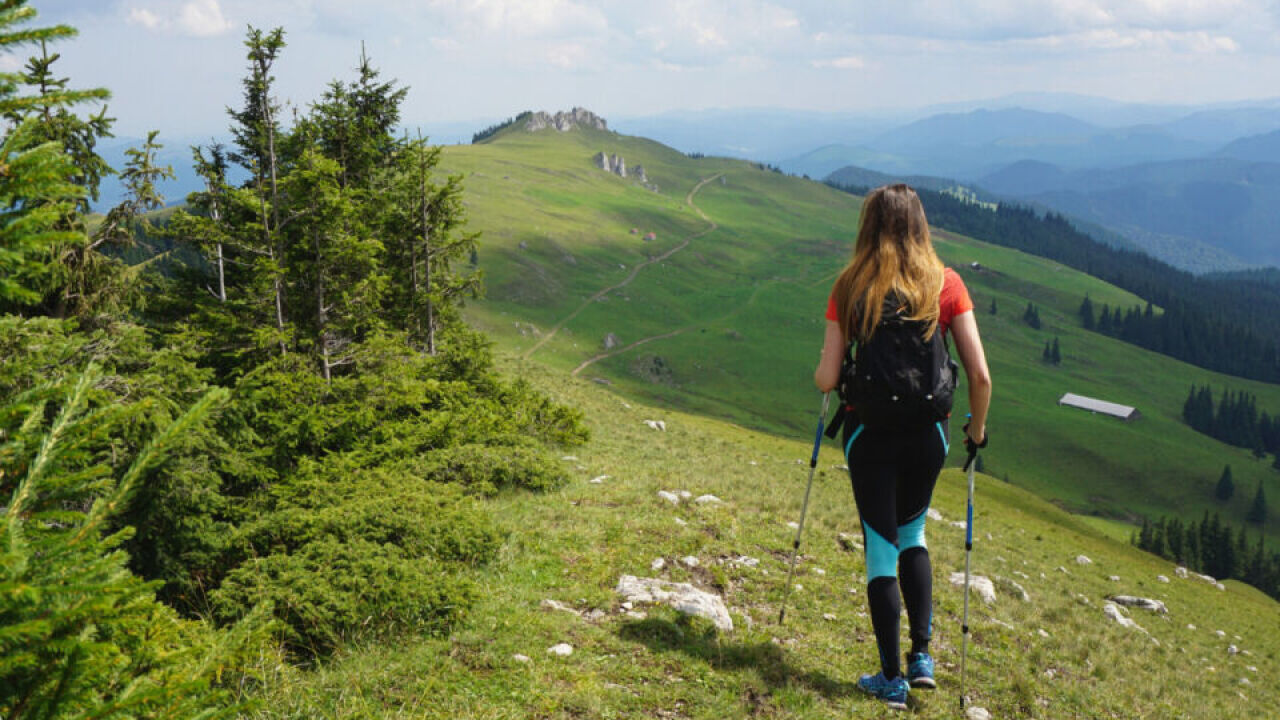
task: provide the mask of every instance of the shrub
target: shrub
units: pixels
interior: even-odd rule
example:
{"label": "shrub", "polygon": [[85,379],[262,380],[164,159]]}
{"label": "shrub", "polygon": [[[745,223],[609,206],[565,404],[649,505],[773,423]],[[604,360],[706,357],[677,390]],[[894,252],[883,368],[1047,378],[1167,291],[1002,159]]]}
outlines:
{"label": "shrub", "polygon": [[503,488],[523,488],[539,491],[554,489],[563,486],[567,479],[560,466],[548,457],[545,451],[536,448],[521,446],[489,446],[468,444],[438,450],[428,454],[426,461],[425,476],[435,482],[456,483],[483,495],[491,495]]}

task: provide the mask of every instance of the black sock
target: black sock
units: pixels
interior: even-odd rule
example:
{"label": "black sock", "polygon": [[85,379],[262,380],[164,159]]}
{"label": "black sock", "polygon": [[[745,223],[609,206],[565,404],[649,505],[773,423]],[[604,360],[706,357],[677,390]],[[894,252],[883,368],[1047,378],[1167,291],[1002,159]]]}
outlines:
{"label": "black sock", "polygon": [[894,678],[901,674],[899,654],[899,618],[901,610],[901,602],[897,579],[892,577],[877,577],[870,581],[867,592],[871,618],[881,657],[882,672],[887,679]]}
{"label": "black sock", "polygon": [[911,547],[899,554],[899,571],[903,600],[906,607],[910,626],[911,653],[927,653],[931,636],[932,606],[932,572],[930,559],[927,549],[922,547]]}

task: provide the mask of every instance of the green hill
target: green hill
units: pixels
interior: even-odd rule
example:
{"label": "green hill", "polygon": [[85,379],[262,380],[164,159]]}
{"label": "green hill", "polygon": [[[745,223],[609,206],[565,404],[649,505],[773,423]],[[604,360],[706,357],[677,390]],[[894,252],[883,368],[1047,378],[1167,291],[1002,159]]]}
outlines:
{"label": "green hill", "polygon": [[[563,373],[611,384],[620,394],[665,407],[720,417],[744,426],[794,436],[805,436],[819,400],[810,379],[821,341],[823,308],[832,280],[847,257],[856,225],[857,200],[822,185],[772,172],[750,163],[718,158],[690,158],[652,141],[595,130],[525,132],[510,128],[482,145],[447,147],[443,165],[466,175],[472,227],[484,233],[478,263],[487,275],[488,295],[469,310],[471,319],[497,339],[500,347]],[[1280,498],[1280,476],[1267,462],[1198,434],[1180,421],[1181,406],[1192,383],[1255,393],[1262,409],[1280,409],[1280,388],[1211,373],[1079,328],[1075,313],[1086,292],[1096,304],[1133,306],[1139,298],[1057,263],[943,232],[934,233],[939,251],[948,264],[959,269],[974,297],[997,388],[986,471],[1070,508],[1132,523],[1166,513],[1197,521],[1205,510],[1222,513],[1233,526],[1242,522],[1256,484],[1263,482],[1269,498]],[[1130,424],[1055,405],[1065,391],[1136,406],[1143,418]],[[655,190],[597,168],[591,158],[601,151],[643,166]],[[1241,491],[1225,505],[1212,499],[1213,484],[1229,462]],[[1065,359],[1057,368],[1041,362],[1041,350],[1057,336]],[[1035,331],[1020,320],[1028,301],[1039,307],[1043,328]],[[1118,537],[1127,537],[1131,527],[1105,525]],[[618,345],[603,347],[611,333]]]}
{"label": "green hill", "polygon": [[[798,521],[811,445],[656,406],[534,362],[509,359],[504,368],[585,412],[593,439],[562,460],[572,479],[563,489],[544,494],[510,491],[484,503],[506,537],[499,559],[476,575],[482,594],[463,625],[445,638],[404,637],[345,649],[313,670],[265,660],[255,718],[776,718],[885,717],[882,704],[860,697],[852,683],[878,661],[866,609],[863,553],[844,549],[839,533],[861,540],[849,485],[837,448],[823,449],[805,527],[797,580],[783,627],[776,624],[794,531],[787,523]],[[1173,565],[1127,546],[1024,490],[980,475],[976,495],[974,574],[997,578],[994,604],[973,600],[967,674],[970,701],[1002,718],[1258,718],[1279,713],[1280,603],[1231,581],[1222,590],[1195,578],[1179,578]],[[944,470],[933,505],[945,519],[929,523],[928,538],[935,569],[934,652],[941,689],[911,694],[916,718],[957,718],[962,594],[947,578],[964,567],[963,531],[951,524],[964,516],[965,490],[961,473]],[[629,616],[614,588],[623,573],[692,583],[723,596],[735,628],[719,635],[707,620],[683,618],[670,608],[637,604]],[[1165,602],[1168,614],[1132,609],[1130,616],[1144,631],[1122,627],[1102,613],[1106,597],[1120,592]],[[721,503],[669,502],[656,495],[661,490],[715,495]],[[567,658],[547,653],[560,642],[574,648]],[[646,419],[664,420],[666,431],[647,428]],[[1021,601],[1012,582],[1025,588],[1030,601]],[[543,606],[553,600],[571,611]]]}

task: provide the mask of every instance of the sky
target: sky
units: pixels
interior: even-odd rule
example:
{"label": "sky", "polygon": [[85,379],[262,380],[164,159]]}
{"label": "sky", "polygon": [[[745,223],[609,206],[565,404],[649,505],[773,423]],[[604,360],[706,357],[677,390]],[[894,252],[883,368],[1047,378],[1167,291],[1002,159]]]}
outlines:
{"label": "sky", "polygon": [[[246,27],[285,27],[287,45],[275,68],[280,97],[302,111],[335,78],[350,79],[363,46],[383,75],[411,87],[402,112],[406,124],[478,123],[500,119],[527,109],[553,110],[584,106],[608,118],[711,108],[774,108],[863,113],[989,98],[1017,92],[1069,92],[1135,102],[1185,105],[1275,97],[1280,88],[1280,0],[793,0],[100,0],[32,0],[41,24],[66,23],[80,30],[79,38],[58,44],[59,70],[77,87],[107,87],[113,94],[109,114],[117,118],[116,135],[140,135],[150,128],[175,137],[225,132],[225,107],[239,104]],[[0,55],[0,71],[14,71],[26,58]]]}

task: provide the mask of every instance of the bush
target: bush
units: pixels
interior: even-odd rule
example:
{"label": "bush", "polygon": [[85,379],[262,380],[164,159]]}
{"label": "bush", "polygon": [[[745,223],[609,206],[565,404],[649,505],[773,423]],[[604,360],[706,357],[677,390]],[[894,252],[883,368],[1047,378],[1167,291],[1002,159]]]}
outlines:
{"label": "bush", "polygon": [[435,482],[460,484],[480,494],[491,495],[503,488],[523,488],[539,491],[554,489],[564,485],[568,480],[558,463],[548,457],[545,451],[531,447],[513,446],[488,446],[468,444],[438,450],[428,454],[426,461],[425,476]]}
{"label": "bush", "polygon": [[312,654],[326,653],[345,641],[400,632],[439,632],[451,626],[473,602],[476,592],[471,582],[448,572],[441,563],[428,559],[407,557],[397,546],[358,539],[343,542],[329,536],[308,543],[292,554],[276,553],[247,562],[233,570],[212,597],[215,614],[223,622],[238,620],[261,602],[287,626],[287,643],[296,650]]}

